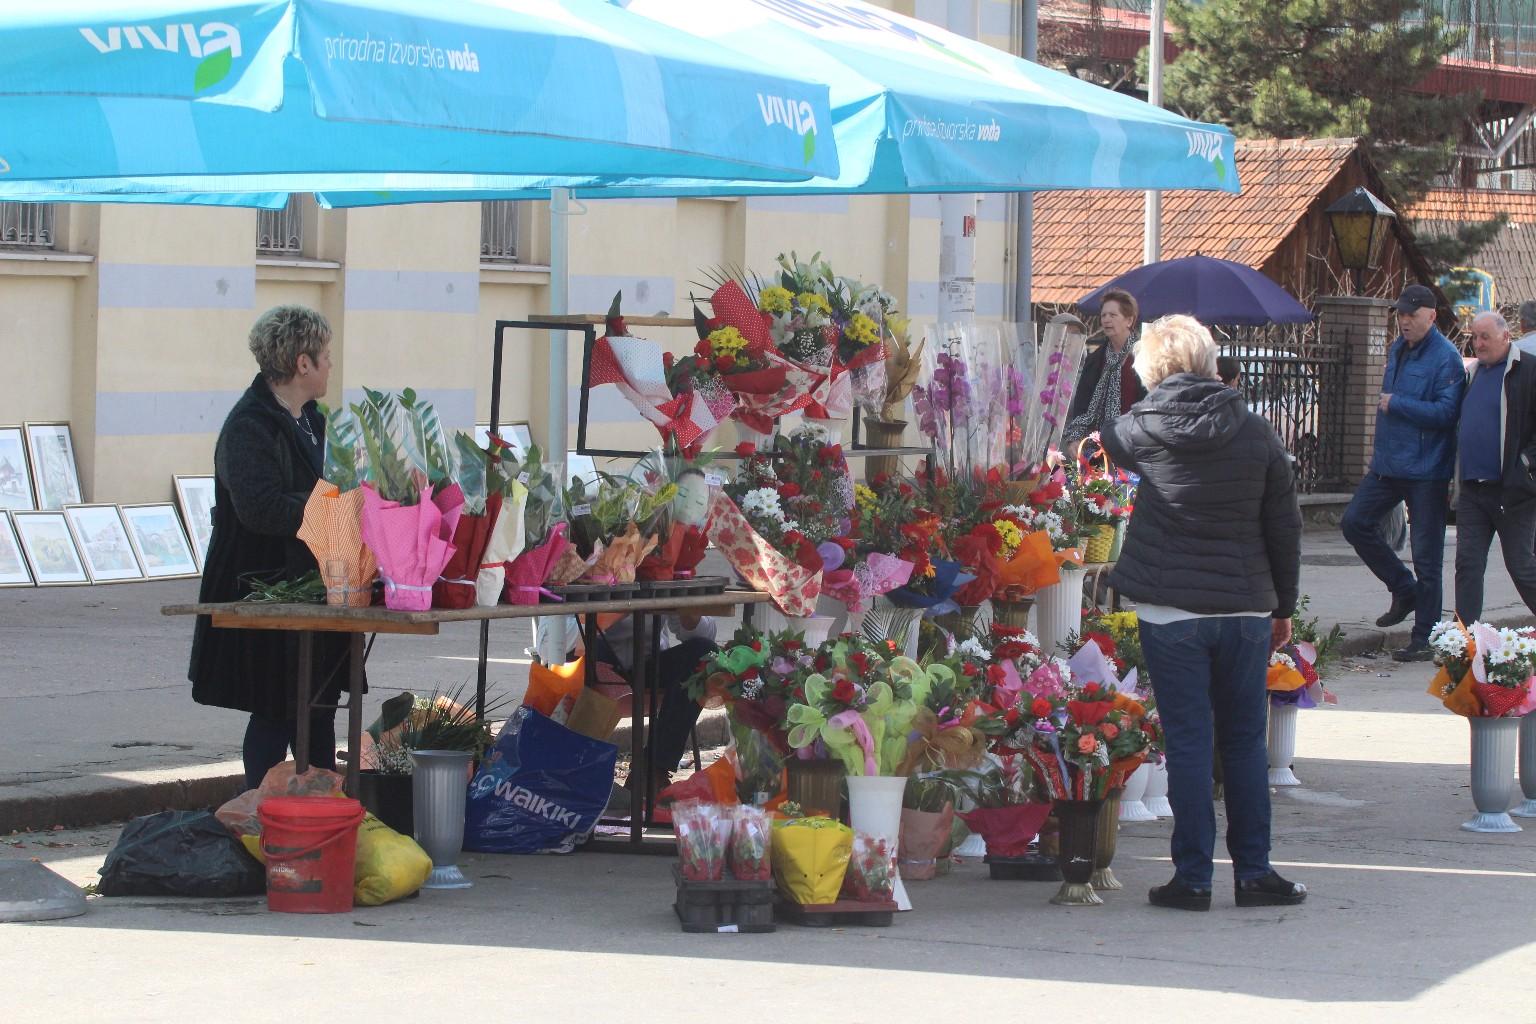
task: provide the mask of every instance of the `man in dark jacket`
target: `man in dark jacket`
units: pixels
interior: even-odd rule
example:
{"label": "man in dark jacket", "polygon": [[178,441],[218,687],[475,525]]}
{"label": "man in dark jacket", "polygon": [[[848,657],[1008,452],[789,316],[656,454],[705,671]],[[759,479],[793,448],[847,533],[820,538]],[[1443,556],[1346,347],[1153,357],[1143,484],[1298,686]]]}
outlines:
{"label": "man in dark jacket", "polygon": [[1476,359],[1459,420],[1457,528],[1455,591],[1457,615],[1468,625],[1482,616],[1488,551],[1495,532],[1499,537],[1507,570],[1527,607],[1536,614],[1536,485],[1531,473],[1536,456],[1536,360],[1513,345],[1509,326],[1501,315],[1491,312],[1478,315],[1471,324]]}
{"label": "man in dark jacket", "polygon": [[[1466,377],[1459,352],[1435,326],[1436,300],[1429,288],[1412,284],[1404,290],[1395,306],[1400,334],[1390,347],[1376,417],[1373,459],[1344,516],[1341,530],[1370,570],[1386,585],[1391,595],[1390,609],[1375,621],[1380,628],[1392,627],[1414,613],[1415,621],[1408,646],[1392,653],[1398,661],[1422,661],[1431,658],[1427,637],[1441,615],[1443,552],[1450,480],[1454,470],[1457,423]],[[1410,571],[1381,534],[1380,523],[1397,502],[1406,502],[1411,528],[1414,569]]]}
{"label": "man in dark jacket", "polygon": [[1238,906],[1289,905],[1305,900],[1305,887],[1278,876],[1269,862],[1271,813],[1267,771],[1265,679],[1270,652],[1289,641],[1299,589],[1301,520],[1289,458],[1273,428],[1216,378],[1216,347],[1208,331],[1189,316],[1169,316],[1147,327],[1135,357],[1135,368],[1150,394],[1101,434],[1105,449],[1118,465],[1142,475],[1133,514],[1111,585],[1138,604],[1139,633],[1164,729],[1174,825],[1171,847],[1175,878],[1148,894],[1154,905],[1189,910],[1210,909],[1216,824],[1212,798],[1212,747],[1220,754],[1227,812],[1227,846],[1232,858]]}

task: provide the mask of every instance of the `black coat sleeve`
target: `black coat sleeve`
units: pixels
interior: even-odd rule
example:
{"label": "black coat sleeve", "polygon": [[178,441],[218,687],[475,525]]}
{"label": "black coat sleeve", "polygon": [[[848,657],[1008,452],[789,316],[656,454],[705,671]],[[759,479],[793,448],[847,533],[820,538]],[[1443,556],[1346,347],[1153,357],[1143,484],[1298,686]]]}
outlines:
{"label": "black coat sleeve", "polygon": [[243,526],[255,533],[283,537],[294,537],[302,522],[303,511],[308,495],[287,490],[292,485],[278,454],[278,446],[282,441],[249,420],[235,420],[228,425],[216,448],[215,470],[228,487],[237,517]]}
{"label": "black coat sleeve", "polygon": [[1277,437],[1273,437],[1263,500],[1263,521],[1265,542],[1272,578],[1279,603],[1273,614],[1274,618],[1289,618],[1294,615],[1299,597],[1300,555],[1302,521],[1293,473],[1288,455]]}
{"label": "black coat sleeve", "polygon": [[1110,428],[1100,431],[1100,438],[1102,446],[1109,455],[1115,466],[1140,474],[1140,468],[1136,460],[1133,447],[1130,441],[1130,434],[1135,423],[1132,414],[1124,414],[1117,418]]}

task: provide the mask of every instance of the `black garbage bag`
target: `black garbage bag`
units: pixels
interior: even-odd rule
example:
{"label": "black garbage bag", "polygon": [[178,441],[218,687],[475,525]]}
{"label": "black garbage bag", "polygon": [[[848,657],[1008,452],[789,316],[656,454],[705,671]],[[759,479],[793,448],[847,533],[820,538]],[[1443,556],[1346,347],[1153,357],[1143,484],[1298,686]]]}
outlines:
{"label": "black garbage bag", "polygon": [[247,853],[239,841],[208,811],[168,811],[133,819],[126,824],[100,870],[99,892],[107,896],[156,895],[199,897],[221,897],[262,894],[266,889],[265,868]]}

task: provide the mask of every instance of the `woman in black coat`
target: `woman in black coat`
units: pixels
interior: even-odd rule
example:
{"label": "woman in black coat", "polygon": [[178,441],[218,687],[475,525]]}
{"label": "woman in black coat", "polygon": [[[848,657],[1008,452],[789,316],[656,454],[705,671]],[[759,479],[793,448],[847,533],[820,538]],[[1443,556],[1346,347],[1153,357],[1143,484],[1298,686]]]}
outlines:
{"label": "woman in black coat", "polygon": [[[216,444],[213,525],[200,591],[201,602],[239,602],[251,592],[251,581],[294,580],[318,568],[308,547],[296,537],[306,502],[322,471],[326,423],[316,404],[329,385],[331,331],[323,315],[301,306],[281,306],[263,313],[250,331],[249,346],[261,371],[225,419]],[[257,787],[268,769],[284,761],[295,737],[294,681],[297,669],[297,639],[289,632],[214,628],[204,615],[196,622],[189,672],[195,702],[251,713],[242,748],[247,787]],[[333,704],[347,673],[345,637],[316,637],[312,676],[321,704]],[[335,769],[334,709],[311,715],[309,763]]]}
{"label": "woman in black coat", "polygon": [[1101,433],[1104,447],[1117,464],[1141,476],[1124,549],[1109,582],[1137,603],[1140,638],[1166,739],[1170,802],[1175,816],[1171,847],[1175,878],[1149,892],[1154,905],[1191,910],[1210,909],[1216,824],[1212,795],[1212,745],[1221,757],[1227,816],[1227,848],[1232,858],[1238,907],[1300,904],[1307,890],[1277,875],[1270,863],[1271,817],[1266,745],[1266,675],[1270,653],[1290,639],[1299,586],[1301,518],[1288,456],[1270,424],[1247,408],[1240,394],[1216,380],[1216,346],[1207,329],[1188,316],[1169,316],[1145,329],[1135,357],[1135,369],[1150,391],[1147,398]]}
{"label": "woman in black coat", "polygon": [[1139,310],[1135,298],[1123,290],[1113,288],[1102,297],[1100,308],[1100,332],[1089,340],[1063,434],[1062,449],[1075,457],[1083,439],[1108,426],[1145,396],[1146,390],[1133,368]]}

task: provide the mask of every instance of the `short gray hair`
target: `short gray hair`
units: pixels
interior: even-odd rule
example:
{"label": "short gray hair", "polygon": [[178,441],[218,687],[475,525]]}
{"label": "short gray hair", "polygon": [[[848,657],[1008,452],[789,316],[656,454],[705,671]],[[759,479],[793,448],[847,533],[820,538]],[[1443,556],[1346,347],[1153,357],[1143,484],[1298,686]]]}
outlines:
{"label": "short gray hair", "polygon": [[1527,331],[1536,330],[1536,300],[1528,300],[1521,303],[1518,313],[1521,329]]}
{"label": "short gray hair", "polygon": [[1178,373],[1192,373],[1205,378],[1216,379],[1217,346],[1208,329],[1193,317],[1175,314],[1160,318],[1144,328],[1134,356],[1134,368],[1146,389],[1151,390],[1168,377]]}
{"label": "short gray hair", "polygon": [[308,355],[313,362],[331,340],[331,328],[323,315],[307,307],[296,305],[285,305],[270,308],[257,319],[249,335],[249,347],[258,364],[262,376],[271,383],[280,384],[290,380],[297,373],[299,355]]}
{"label": "short gray hair", "polygon": [[1479,321],[1490,321],[1496,330],[1502,332],[1510,332],[1510,326],[1502,314],[1495,311],[1485,311],[1473,317],[1471,324],[1474,328]]}

